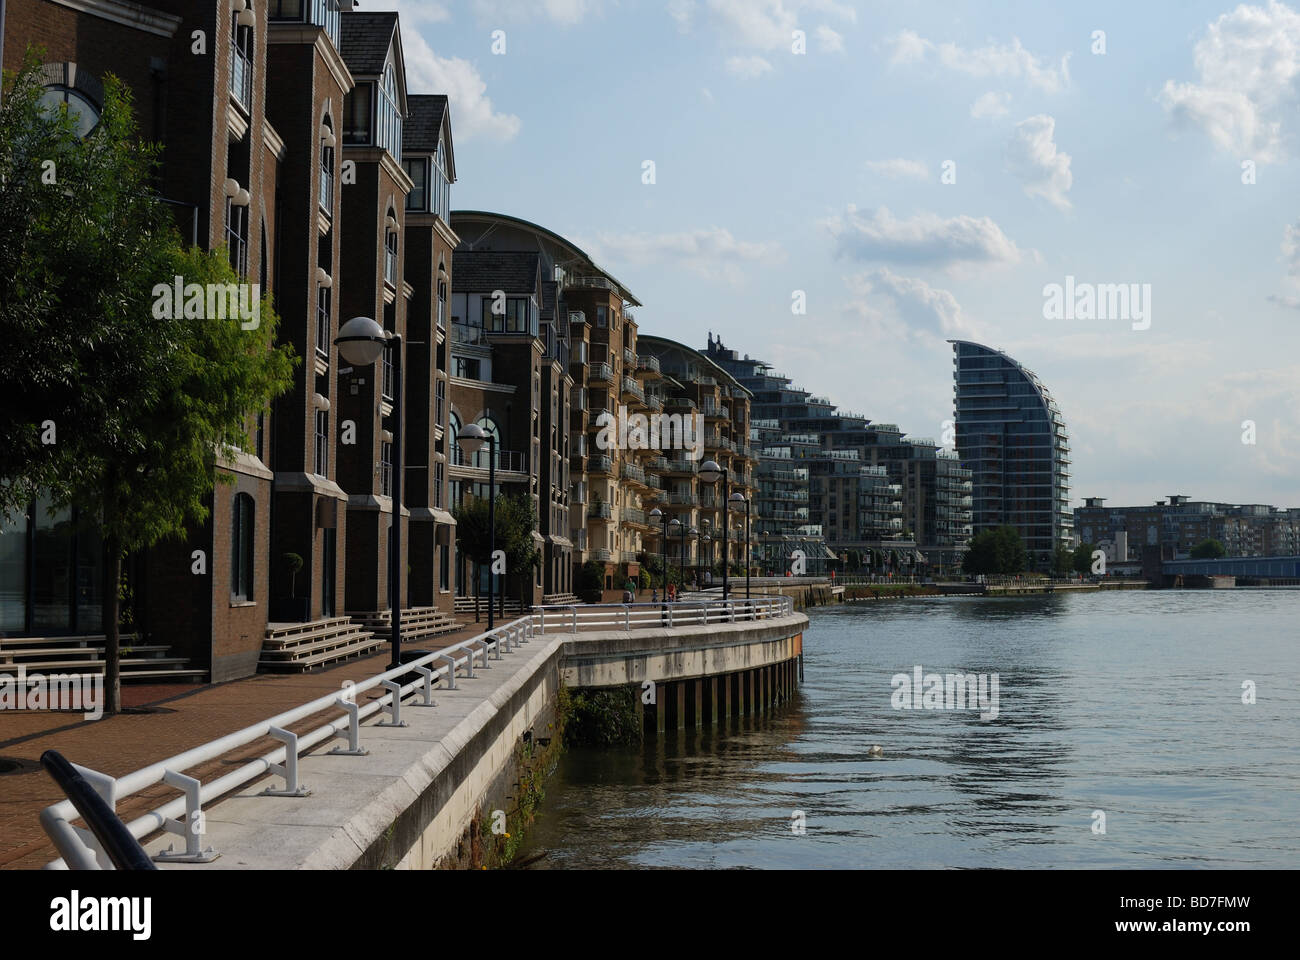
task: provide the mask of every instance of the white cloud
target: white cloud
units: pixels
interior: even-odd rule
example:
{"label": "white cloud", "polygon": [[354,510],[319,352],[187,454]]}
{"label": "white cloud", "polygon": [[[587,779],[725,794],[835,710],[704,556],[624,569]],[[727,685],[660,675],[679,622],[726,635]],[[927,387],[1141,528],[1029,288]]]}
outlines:
{"label": "white cloud", "polygon": [[1288,274],[1295,276],[1300,276],[1300,221],[1295,224],[1289,224],[1285,226],[1281,247],[1281,251],[1288,264]]}
{"label": "white cloud", "polygon": [[734,75],[746,79],[756,79],[773,68],[770,63],[761,57],[756,56],[742,57],[737,56],[728,58],[726,62],[726,69]]}
{"label": "white cloud", "polygon": [[706,87],[702,87],[700,91],[701,97],[706,103],[712,104],[715,102],[715,98],[710,89]]}
{"label": "white cloud", "polygon": [[936,44],[913,31],[905,30],[892,39],[893,50],[891,64],[904,64],[928,61],[932,56],[941,66],[974,77],[991,77],[1021,79],[1048,93],[1058,92],[1069,84],[1068,63],[1070,55],[1066,53],[1056,66],[1026,50],[1015,36],[1008,45],[991,43],[984,47],[967,49],[950,42]]}
{"label": "white cloud", "polygon": [[409,31],[403,36],[409,87],[412,92],[444,94],[448,96],[455,139],[460,143],[479,137],[499,141],[507,141],[517,136],[522,123],[518,116],[497,111],[487,95],[487,85],[472,63],[464,59],[440,57],[432,51],[418,32]]}
{"label": "white cloud", "polygon": [[905,220],[896,219],[885,206],[867,216],[851,204],[843,217],[835,216],[825,222],[836,242],[836,254],[856,260],[899,263],[939,267],[953,267],[965,264],[1013,264],[1021,261],[1025,255],[991,218],[962,215],[946,218],[930,213],[922,213]]}
{"label": "white cloud", "polygon": [[842,35],[824,24],[815,29],[820,51],[828,53],[841,53],[845,50]]}
{"label": "white cloud", "polygon": [[[830,0],[704,0],[705,17],[701,18],[713,27],[729,45],[766,51],[790,50],[793,31],[800,28],[800,17],[806,13],[821,13],[849,22],[856,22],[856,11],[850,6]],[[694,26],[701,4],[691,0],[670,0],[666,9],[681,31],[687,32]],[[822,25],[815,33],[825,52],[839,51],[841,38],[832,28]]]}
{"label": "white cloud", "polygon": [[472,7],[480,22],[491,23],[521,22],[540,16],[566,26],[581,23],[589,14],[600,13],[603,0],[514,0],[473,0]]}
{"label": "white cloud", "polygon": [[1018,123],[1006,148],[1006,159],[1008,170],[1021,181],[1026,195],[1043,199],[1062,211],[1070,210],[1071,205],[1067,195],[1072,185],[1071,160],[1069,155],[1058,150],[1053,138],[1055,122],[1052,116],[1039,114]]}
{"label": "white cloud", "polygon": [[738,240],[727,228],[714,226],[686,231],[656,234],[641,232],[617,233],[601,233],[589,247],[598,259],[638,265],[673,263],[706,278],[721,278],[737,286],[745,279],[742,265],[781,262],[786,254],[781,244]]}
{"label": "white cloud", "polygon": [[976,119],[1004,117],[1009,111],[1008,106],[1011,98],[1010,93],[989,91],[981,95],[972,105],[969,116]]}
{"label": "white cloud", "polygon": [[[884,267],[845,279],[853,298],[847,307],[881,331],[892,334],[942,337],[971,335],[971,328],[964,318],[961,306],[950,291],[934,287],[921,278],[903,276]],[[881,300],[886,302],[889,309],[882,309]]]}
{"label": "white cloud", "polygon": [[892,179],[909,178],[924,180],[929,179],[929,170],[923,162],[904,158],[894,158],[889,160],[877,161],[868,161],[866,165],[872,172]]}
{"label": "white cloud", "polygon": [[1205,35],[1195,44],[1193,57],[1199,80],[1192,82],[1167,81],[1158,97],[1161,104],[1177,124],[1200,126],[1216,145],[1237,155],[1263,162],[1276,162],[1283,158],[1283,123],[1300,105],[1300,15],[1282,3],[1271,0],[1266,7],[1241,5],[1208,25]]}
{"label": "white cloud", "polygon": [[444,3],[433,0],[394,0],[394,6],[400,14],[403,26],[419,21],[430,22],[445,22],[451,19],[451,13]]}

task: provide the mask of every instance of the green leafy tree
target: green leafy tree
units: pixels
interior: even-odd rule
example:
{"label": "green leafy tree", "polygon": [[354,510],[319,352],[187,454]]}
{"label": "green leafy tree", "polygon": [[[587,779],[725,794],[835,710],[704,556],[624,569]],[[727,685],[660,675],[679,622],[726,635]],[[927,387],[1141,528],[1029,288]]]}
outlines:
{"label": "green leafy tree", "polygon": [[1093,561],[1092,554],[1098,549],[1095,543],[1082,543],[1073,552],[1071,566],[1074,571],[1083,574],[1090,574]]}
{"label": "green leafy tree", "polygon": [[[498,494],[495,506],[495,549],[504,551],[506,577],[515,581],[521,592],[520,597],[524,603],[523,589],[529,584],[533,569],[541,563],[541,554],[536,548],[532,534],[538,527],[538,519],[529,495],[522,493],[512,495]],[[489,523],[489,500],[484,497],[467,497],[464,502],[453,510],[456,523],[458,548],[480,565],[490,565],[492,545],[491,527]],[[504,588],[498,602],[504,611]]]}
{"label": "green leafy tree", "polygon": [[[128,89],[112,76],[106,78],[103,110],[98,126],[82,140],[65,108],[53,112],[42,106],[37,54],[31,54],[21,71],[10,79],[0,114],[0,376],[14,402],[13,415],[0,419],[0,510],[13,511],[44,490],[56,508],[73,504],[101,530],[105,561],[102,619],[106,635],[106,713],[120,708],[119,584],[123,555],[187,533],[208,518],[215,481],[232,479],[214,466],[248,445],[251,416],[292,385],[292,349],[273,346],[278,321],[268,296],[261,301],[257,326],[157,309],[155,288],[181,275],[184,283],[239,284],[225,251],[184,250],[168,211],[152,190],[159,148],[139,141]],[[55,441],[45,439],[52,423]]]}
{"label": "green leafy tree", "polygon": [[1068,575],[1072,571],[1074,557],[1073,553],[1066,547],[1062,545],[1058,545],[1053,556],[1052,570],[1055,575],[1062,576]]}
{"label": "green leafy tree", "polygon": [[1004,525],[990,530],[982,531],[970,540],[967,551],[963,558],[962,569],[966,574],[987,575],[1011,575],[1024,571],[1028,562],[1027,552],[1019,532],[1012,526]]}
{"label": "green leafy tree", "polygon": [[1191,549],[1190,556],[1194,559],[1215,559],[1227,556],[1227,550],[1221,542],[1212,538],[1206,538]]}

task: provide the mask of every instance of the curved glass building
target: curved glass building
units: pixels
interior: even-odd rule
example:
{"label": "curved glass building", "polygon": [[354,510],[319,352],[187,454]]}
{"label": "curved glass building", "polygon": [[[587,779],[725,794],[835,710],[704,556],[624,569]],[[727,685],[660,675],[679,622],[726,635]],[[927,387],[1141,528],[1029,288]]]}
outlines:
{"label": "curved glass building", "polygon": [[1034,569],[1049,570],[1056,546],[1069,546],[1073,520],[1069,505],[1069,443],[1064,419],[1054,399],[1035,374],[1001,351],[969,341],[953,340],[955,395],[955,441],[962,464],[972,471],[973,533],[1008,524],[1020,531]]}

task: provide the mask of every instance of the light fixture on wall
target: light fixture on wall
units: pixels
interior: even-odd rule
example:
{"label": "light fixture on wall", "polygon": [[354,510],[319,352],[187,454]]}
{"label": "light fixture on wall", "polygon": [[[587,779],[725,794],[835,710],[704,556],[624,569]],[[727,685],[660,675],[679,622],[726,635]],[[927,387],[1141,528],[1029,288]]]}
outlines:
{"label": "light fixture on wall", "polygon": [[223,187],[224,194],[231,202],[233,206],[243,207],[249,205],[251,199],[247,190],[241,187],[235,179],[231,178],[227,178],[224,182]]}

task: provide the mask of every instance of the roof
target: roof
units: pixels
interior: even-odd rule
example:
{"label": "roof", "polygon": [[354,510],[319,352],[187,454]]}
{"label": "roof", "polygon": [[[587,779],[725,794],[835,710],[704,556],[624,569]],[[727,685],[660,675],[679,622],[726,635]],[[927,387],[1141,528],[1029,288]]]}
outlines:
{"label": "roof", "polygon": [[538,252],[511,252],[477,251],[457,249],[453,252],[452,287],[454,292],[464,293],[503,290],[507,292],[533,292],[537,290],[541,256]]}
{"label": "roof", "polygon": [[496,220],[531,230],[567,248],[590,263],[598,271],[618,287],[624,300],[634,306],[643,306],[640,302],[624,284],[597,264],[593,258],[569,240],[536,223],[508,215],[488,211],[472,210],[453,210],[450,214],[454,231],[458,233],[463,232],[455,227],[456,218],[476,220]]}
{"label": "roof", "polygon": [[551,280],[543,281],[540,316],[542,320],[552,320],[555,318],[558,282]]}
{"label": "roof", "polygon": [[643,334],[638,334],[637,341],[638,353],[644,346],[652,349],[658,346],[660,350],[668,348],[675,348],[693,355],[703,362],[704,366],[713,368],[714,373],[720,375],[719,379],[724,380],[729,387],[733,386],[743,391],[746,396],[752,398],[754,393],[746,387],[731,373],[710,358],[706,354],[686,345],[662,336]]}
{"label": "roof", "polygon": [[349,71],[356,75],[382,75],[398,20],[397,12],[353,12],[341,14],[340,39],[341,53]]}
{"label": "roof", "polygon": [[432,153],[436,151],[439,136],[448,107],[448,96],[439,94],[408,94],[409,114],[403,127],[403,149],[415,152],[425,152]]}

